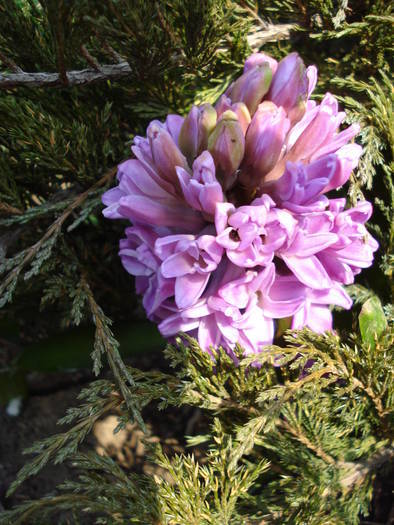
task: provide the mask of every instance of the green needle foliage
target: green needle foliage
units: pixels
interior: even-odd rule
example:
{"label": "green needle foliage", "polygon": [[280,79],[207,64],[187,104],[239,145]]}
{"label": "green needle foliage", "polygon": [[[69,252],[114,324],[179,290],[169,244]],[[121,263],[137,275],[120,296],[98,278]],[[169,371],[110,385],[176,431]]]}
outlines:
{"label": "green needle foliage", "polygon": [[[89,323],[95,327],[92,355],[94,373],[99,374],[105,359],[112,371],[113,381],[97,379],[81,393],[81,406],[69,411],[62,421],[69,429],[33,445],[27,452],[33,455],[10,488],[10,493],[50,462],[70,462],[80,475],[76,481],[66,482],[42,500],[24,502],[15,509],[0,513],[0,524],[46,524],[69,511],[68,523],[138,524],[255,525],[261,524],[358,525],[372,513],[376,480],[389,479],[393,471],[393,330],[392,285],[394,232],[393,137],[393,102],[390,57],[392,50],[392,4],[378,0],[243,0],[103,0],[4,0],[0,5],[0,307],[0,319],[15,319],[29,339],[49,336],[56,328]],[[352,314],[336,313],[338,334],[316,335],[307,330],[286,334],[262,355],[244,358],[238,348],[239,366],[218,348],[214,360],[185,335],[164,352],[174,370],[170,373],[132,369],[123,362],[110,323],[141,318],[141,309],[130,279],[118,263],[117,244],[124,226],[101,217],[101,195],[113,182],[117,164],[129,156],[133,136],[144,133],[148,122],[172,112],[186,113],[194,101],[214,102],[240,70],[246,55],[260,49],[278,58],[296,50],[307,64],[316,64],[319,71],[318,98],[329,90],[339,98],[351,122],[359,122],[363,128],[358,140],[365,152],[346,190],[351,203],[364,197],[375,203],[370,227],[381,245],[374,264],[349,290],[356,303]],[[79,447],[99,418],[116,411],[121,429],[131,419],[147,432],[141,412],[152,401],[160,408],[194,406],[207,421],[206,434],[189,438],[190,453],[170,456],[150,444],[150,458],[166,475],[139,475],[123,471],[113,460],[92,453],[82,454]],[[5,86],[6,79],[15,75],[26,80]]]}
{"label": "green needle foliage", "polygon": [[159,447],[151,447],[151,461],[165,469],[167,477],[126,475],[113,461],[93,454],[82,455],[77,452],[78,446],[100,416],[117,408],[120,414],[120,427],[132,416],[125,400],[115,384],[100,379],[82,392],[83,405],[71,410],[61,422],[73,425],[68,431],[46,439],[26,451],[36,455],[21,471],[10,492],[28,477],[35,474],[49,461],[57,463],[68,460],[81,472],[79,481],[61,485],[58,495],[27,503],[13,511],[7,511],[0,518],[0,523],[39,523],[43,515],[61,509],[85,512],[101,517],[97,523],[234,524],[280,523],[297,524],[357,524],[361,515],[367,515],[375,477],[390,468],[394,458],[393,437],[393,354],[394,330],[387,325],[382,328],[382,314],[379,309],[370,323],[376,325],[374,344],[353,335],[344,343],[334,334],[318,335],[306,330],[286,335],[284,345],[267,348],[266,353],[242,359],[242,348],[238,349],[239,367],[220,348],[215,354],[215,362],[187,335],[165,351],[175,372],[171,374],[127,369],[134,379],[133,393],[142,408],[153,400],[159,401],[159,407],[190,405],[203,410],[212,421],[207,434],[189,438],[189,446],[194,447],[206,443],[208,450],[200,462],[191,453],[168,458]]}

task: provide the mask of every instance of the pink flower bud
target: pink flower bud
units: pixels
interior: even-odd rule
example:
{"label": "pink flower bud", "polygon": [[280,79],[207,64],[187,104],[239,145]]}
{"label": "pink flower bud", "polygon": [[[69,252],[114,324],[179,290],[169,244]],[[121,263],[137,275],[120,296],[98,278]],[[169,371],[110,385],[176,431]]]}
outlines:
{"label": "pink flower bud", "polygon": [[237,117],[245,136],[245,134],[251,121],[251,117],[248,109],[246,105],[242,102],[237,102],[233,104],[229,98],[222,94],[216,107],[218,119],[225,111],[230,110],[235,113]]}
{"label": "pink flower bud", "polygon": [[183,123],[179,136],[179,146],[181,150],[186,156],[190,165],[200,152],[206,149],[208,141],[208,136],[215,126],[217,119],[216,110],[209,104],[205,104],[199,107],[193,106]]}
{"label": "pink flower bud", "polygon": [[268,64],[271,70],[273,75],[274,75],[278,67],[278,63],[275,59],[264,53],[257,52],[249,56],[244,65],[244,73],[245,73],[252,68],[266,63]]}
{"label": "pink flower bud", "polygon": [[272,78],[272,71],[268,63],[264,62],[262,65],[258,65],[249,69],[237,80],[232,84],[226,94],[230,98],[233,103],[238,102],[244,102],[248,108],[252,117],[267,91],[268,93]]}
{"label": "pink flower bud", "polygon": [[305,104],[308,95],[309,81],[305,66],[302,60],[297,53],[292,53],[280,61],[276,72],[273,78],[267,98],[273,102],[278,106],[282,106],[285,110],[293,123],[301,119],[305,111]]}
{"label": "pink flower bud", "polygon": [[186,159],[176,145],[170,134],[160,122],[156,121],[152,121],[147,130],[147,134],[151,148],[153,161],[162,178],[171,183],[177,188],[179,188],[179,183],[175,167],[180,166],[187,169],[187,164]]}
{"label": "pink flower bud", "polygon": [[189,164],[197,154],[198,144],[198,129],[199,111],[197,106],[193,106],[189,113],[185,118],[178,138],[179,147],[184,155],[187,157]]}
{"label": "pink flower bud", "polygon": [[274,167],[280,156],[283,148],[286,135],[290,127],[290,122],[285,113],[282,107],[278,108],[272,102],[265,102],[260,105],[251,122],[246,135],[244,167],[242,177],[242,181],[245,186],[258,186],[264,176]]}
{"label": "pink flower bud", "polygon": [[236,115],[237,117],[241,127],[244,134],[245,135],[251,121],[251,117],[248,109],[246,105],[242,102],[238,102],[234,104],[233,103],[232,110]]}
{"label": "pink flower bud", "polygon": [[244,155],[245,141],[242,129],[235,113],[231,111],[226,111],[222,116],[215,128],[209,137],[208,142],[208,148],[215,162],[217,172],[217,176],[225,190],[231,187],[235,179],[234,175],[240,164]]}

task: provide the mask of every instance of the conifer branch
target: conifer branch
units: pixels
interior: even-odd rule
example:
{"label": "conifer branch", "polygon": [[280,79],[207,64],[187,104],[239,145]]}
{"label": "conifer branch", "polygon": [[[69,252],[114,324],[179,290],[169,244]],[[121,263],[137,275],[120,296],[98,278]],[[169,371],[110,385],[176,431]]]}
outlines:
{"label": "conifer branch", "polygon": [[96,301],[90,287],[85,275],[83,275],[81,281],[81,286],[85,292],[96,329],[95,337],[94,350],[92,354],[93,362],[93,371],[97,376],[101,368],[101,356],[105,353],[110,367],[117,382],[120,391],[132,416],[144,432],[146,432],[146,428],[140,413],[138,400],[130,388],[134,390],[136,386],[134,379],[125,365],[119,353],[119,343],[114,337],[110,327],[112,323],[105,315],[103,311]]}
{"label": "conifer branch", "polygon": [[[110,181],[117,171],[117,168],[113,168],[87,190],[76,197],[58,218],[52,224],[47,230],[45,234],[34,244],[16,256],[18,263],[11,269],[6,277],[0,285],[0,297],[5,291],[5,297],[1,298],[0,305],[2,306],[10,299],[21,271],[35,258],[40,251],[46,248],[48,242],[55,241],[62,228],[63,224],[73,211],[77,208],[98,188]],[[51,242],[51,247],[54,245]]]}
{"label": "conifer branch", "polygon": [[35,456],[31,461],[27,462],[19,472],[17,478],[13,482],[8,489],[7,495],[11,496],[21,483],[22,483],[28,478],[38,473],[48,462],[52,461],[56,464],[60,464],[71,456],[76,453],[79,445],[90,432],[96,421],[100,419],[103,415],[115,410],[121,405],[123,401],[119,395],[113,391],[113,385],[107,381],[97,381],[79,393],[78,399],[84,399],[85,403],[76,408],[68,409],[67,415],[58,421],[59,424],[66,424],[75,423],[72,427],[65,431],[35,443],[31,447],[24,451],[25,454],[35,454]]}
{"label": "conifer branch", "polygon": [[286,420],[280,419],[277,424],[279,428],[282,428],[295,437],[304,445],[327,463],[333,465],[336,463],[335,459],[324,451],[322,448],[312,443],[308,437],[302,432],[300,428],[293,428]]}
{"label": "conifer branch", "polygon": [[56,496],[48,496],[43,498],[39,500],[28,502],[26,510],[23,510],[14,523],[14,525],[22,525],[28,523],[27,520],[32,518],[32,516],[38,512],[42,512],[46,507],[50,507],[55,508],[59,506],[64,502],[69,503],[70,501],[74,502],[78,501],[82,503],[84,501],[87,507],[90,502],[88,497],[84,495],[80,494],[64,494]]}
{"label": "conifer branch", "polygon": [[[68,86],[85,85],[101,81],[114,80],[129,76],[132,72],[130,65],[126,60],[119,63],[100,66],[100,72],[96,69],[86,69],[66,72]],[[39,72],[30,73],[23,71],[15,73],[0,73],[0,89],[9,89],[22,86],[29,87],[60,87],[64,86],[59,73]]]}

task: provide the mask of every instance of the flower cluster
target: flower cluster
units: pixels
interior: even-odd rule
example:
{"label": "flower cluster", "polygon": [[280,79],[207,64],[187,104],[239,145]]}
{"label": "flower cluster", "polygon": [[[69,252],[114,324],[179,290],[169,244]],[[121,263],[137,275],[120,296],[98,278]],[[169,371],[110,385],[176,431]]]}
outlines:
{"label": "flower cluster", "polygon": [[143,304],[149,318],[157,323],[162,334],[168,338],[183,330],[196,338],[204,349],[221,345],[230,353],[237,342],[249,353],[256,353],[273,340],[276,319],[292,318],[292,328],[308,327],[319,332],[331,329],[332,320],[330,304],[349,309],[352,303],[342,285],[352,283],[356,274],[371,265],[377,245],[364,226],[372,211],[369,201],[360,202],[353,208],[347,208],[344,198],[329,198],[324,194],[343,185],[357,164],[362,151],[359,145],[349,142],[359,131],[357,124],[338,131],[346,113],[338,110],[337,100],[328,92],[320,104],[308,99],[318,78],[315,66],[307,67],[295,52],[278,62],[263,53],[255,53],[246,60],[243,74],[232,84],[214,107],[208,104],[193,107],[187,116],[169,115],[164,123],[153,121],[149,124],[146,137],[135,137],[132,150],[135,157],[119,165],[118,186],[106,192],[103,198],[105,216],[112,219],[128,219],[132,225],[126,229],[126,238],[120,241],[120,256],[125,269],[136,278],[136,291],[143,296]]}

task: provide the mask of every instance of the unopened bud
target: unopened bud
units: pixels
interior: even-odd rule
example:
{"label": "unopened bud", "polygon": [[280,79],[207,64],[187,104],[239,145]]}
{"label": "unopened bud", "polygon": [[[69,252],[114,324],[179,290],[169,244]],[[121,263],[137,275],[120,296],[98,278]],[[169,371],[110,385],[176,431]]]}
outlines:
{"label": "unopened bud", "polygon": [[182,125],[178,140],[179,147],[188,160],[189,164],[190,164],[197,154],[198,146],[198,128],[199,112],[197,107],[193,106],[188,115],[186,116]]}
{"label": "unopened bud", "polygon": [[273,102],[278,106],[282,106],[285,110],[293,123],[302,118],[305,111],[304,103],[307,99],[308,94],[309,82],[307,72],[304,63],[297,53],[292,53],[279,62],[277,70],[273,78],[267,98]]}
{"label": "unopened bud", "polygon": [[243,102],[232,103],[230,97],[229,99],[226,95],[222,95],[217,103],[216,108],[218,119],[225,111],[230,110],[235,113],[245,135],[251,120],[251,116],[247,107]]}
{"label": "unopened bud", "polygon": [[180,166],[186,169],[187,165],[186,159],[181,152],[175,143],[170,134],[161,123],[157,121],[153,121],[148,127],[147,132],[152,153],[152,157],[156,167],[163,179],[171,183],[177,188],[179,188],[179,183],[175,168],[176,166]]}
{"label": "unopened bud", "polygon": [[199,107],[195,106],[194,105],[184,121],[178,139],[180,148],[187,158],[190,165],[200,152],[206,149],[209,135],[216,125],[217,117],[215,109],[209,104],[205,104]]}
{"label": "unopened bud", "polygon": [[245,135],[249,125],[251,121],[251,118],[250,113],[246,105],[242,102],[238,102],[232,105],[232,110],[236,115],[243,131],[244,135]]}
{"label": "unopened bud", "polygon": [[215,127],[217,122],[217,114],[215,109],[212,105],[208,104],[203,104],[200,109],[200,116],[199,139],[199,147],[198,154],[207,149],[208,142],[208,138],[211,133]]}
{"label": "unopened bud", "polygon": [[270,56],[264,53],[256,52],[249,56],[244,65],[244,73],[256,66],[261,65],[267,62],[273,74],[275,74],[278,66],[278,62]]}
{"label": "unopened bud", "polygon": [[215,128],[209,137],[208,142],[208,149],[214,159],[217,171],[217,177],[221,182],[225,190],[231,187],[235,179],[234,174],[239,167],[244,155],[245,145],[244,133],[235,113],[231,111],[226,111],[222,116]]}
{"label": "unopened bud", "polygon": [[255,186],[259,185],[263,178],[275,165],[280,157],[283,147],[287,132],[289,131],[290,123],[283,108],[277,108],[272,102],[263,102],[255,114],[249,127],[246,137],[244,167],[241,180],[245,186]]}
{"label": "unopened bud", "polygon": [[231,98],[232,102],[244,102],[248,108],[251,116],[253,116],[264,96],[269,90],[272,78],[272,71],[268,63],[264,62],[262,65],[258,65],[249,69],[237,80],[230,87],[226,95]]}

